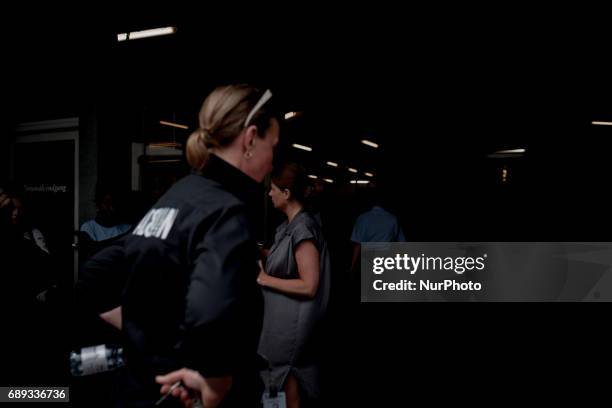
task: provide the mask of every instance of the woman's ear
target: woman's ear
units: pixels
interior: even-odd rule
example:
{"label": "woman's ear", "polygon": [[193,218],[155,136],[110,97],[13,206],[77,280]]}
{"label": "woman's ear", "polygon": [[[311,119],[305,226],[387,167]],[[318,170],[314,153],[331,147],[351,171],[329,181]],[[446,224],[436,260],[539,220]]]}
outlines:
{"label": "woman's ear", "polygon": [[291,191],[288,189],[284,189],[283,192],[284,197],[285,195],[286,200],[287,200],[291,199]]}
{"label": "woman's ear", "polygon": [[243,141],[243,148],[245,152],[247,152],[253,149],[257,135],[257,127],[253,125],[248,127],[247,127],[244,132]]}

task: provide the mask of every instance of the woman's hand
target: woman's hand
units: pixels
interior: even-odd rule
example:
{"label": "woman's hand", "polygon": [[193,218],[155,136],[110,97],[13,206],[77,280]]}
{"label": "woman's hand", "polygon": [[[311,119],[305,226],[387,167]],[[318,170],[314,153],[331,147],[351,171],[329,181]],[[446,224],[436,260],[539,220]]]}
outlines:
{"label": "woman's hand", "polygon": [[156,382],[162,385],[160,393],[165,394],[170,390],[173,384],[180,381],[184,387],[178,387],[173,390],[171,395],[180,399],[184,406],[189,408],[193,406],[193,397],[189,390],[202,400],[203,404],[206,408],[213,407],[217,407],[232,385],[232,377],[206,378],[202,377],[199,372],[185,368],[164,375],[156,377]]}
{"label": "woman's hand", "polygon": [[108,311],[100,314],[99,317],[103,320],[117,329],[122,331],[122,310],[120,306]]}
{"label": "woman's hand", "polygon": [[265,283],[265,282],[268,277],[268,276],[265,271],[264,272],[263,266],[261,261],[258,261],[258,263],[260,270],[257,280],[257,283],[262,286],[266,286]]}
{"label": "woman's hand", "polygon": [[295,250],[295,257],[298,270],[299,278],[283,279],[267,274],[263,269],[260,262],[260,271],[256,282],[261,286],[280,292],[287,295],[303,297],[307,299],[313,299],[316,295],[319,284],[320,267],[319,266],[319,253],[313,242],[309,240],[307,241],[302,241]]}

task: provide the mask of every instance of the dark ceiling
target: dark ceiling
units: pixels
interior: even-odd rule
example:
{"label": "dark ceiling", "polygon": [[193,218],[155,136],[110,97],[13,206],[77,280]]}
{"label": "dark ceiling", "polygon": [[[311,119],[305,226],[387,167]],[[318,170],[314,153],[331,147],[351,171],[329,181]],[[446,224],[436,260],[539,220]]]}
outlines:
{"label": "dark ceiling", "polygon": [[[559,177],[577,187],[596,183],[607,170],[607,153],[612,146],[612,127],[591,126],[593,120],[612,120],[612,65],[609,57],[611,26],[597,20],[602,15],[595,10],[579,13],[572,9],[522,10],[417,10],[413,8],[391,10],[338,10],[293,8],[279,17],[206,10],[193,12],[175,6],[171,9],[130,12],[89,9],[80,15],[49,19],[44,13],[7,15],[5,65],[7,123],[77,114],[88,108],[122,111],[124,116],[143,117],[149,122],[147,137],[151,137],[157,120],[173,120],[193,127],[202,98],[218,84],[232,82],[251,82],[271,88],[286,111],[302,111],[303,115],[285,124],[283,144],[300,143],[314,147],[312,154],[285,148],[286,153],[301,160],[322,177],[333,177],[336,171],[323,163],[330,160],[365,171],[384,173],[395,182],[432,189],[438,184],[456,189],[471,187],[469,180],[486,179],[481,173],[488,167],[486,155],[498,149],[528,148],[525,162],[534,191],[543,180],[563,192]],[[167,25],[179,28],[174,36],[118,43],[116,33]],[[359,143],[365,137],[381,145],[377,151]]]}

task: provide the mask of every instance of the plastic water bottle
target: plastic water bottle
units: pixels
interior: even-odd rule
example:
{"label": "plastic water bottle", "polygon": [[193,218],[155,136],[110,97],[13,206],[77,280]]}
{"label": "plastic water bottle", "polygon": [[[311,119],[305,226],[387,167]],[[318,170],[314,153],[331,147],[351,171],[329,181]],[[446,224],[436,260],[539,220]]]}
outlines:
{"label": "plastic water bottle", "polygon": [[123,347],[101,345],[83,348],[78,353],[73,351],[70,355],[71,372],[72,376],[85,376],[110,371],[125,365],[123,355]]}

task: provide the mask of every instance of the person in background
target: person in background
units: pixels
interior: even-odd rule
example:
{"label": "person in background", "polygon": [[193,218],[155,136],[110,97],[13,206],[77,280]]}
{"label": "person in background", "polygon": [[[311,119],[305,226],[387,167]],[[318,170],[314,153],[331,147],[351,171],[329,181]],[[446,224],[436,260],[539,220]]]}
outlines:
{"label": "person in background", "polygon": [[274,244],[268,252],[264,268],[260,273],[257,282],[262,286],[265,300],[263,327],[258,352],[270,361],[269,369],[261,372],[268,391],[285,391],[287,407],[296,408],[308,401],[313,402],[320,396],[317,356],[321,351],[319,346],[320,324],[328,306],[330,283],[330,262],[327,244],[322,234],[319,222],[305,209],[304,196],[308,183],[303,169],[296,164],[290,163],[275,171],[269,194],[275,208],[283,212],[288,219],[277,228]]}
{"label": "person in background", "polygon": [[375,187],[371,187],[369,192],[370,198],[372,204],[370,209],[358,216],[355,222],[351,236],[351,240],[353,244],[353,253],[351,265],[351,271],[355,268],[358,263],[361,251],[361,244],[365,242],[406,242],[405,236],[398,219],[395,215],[385,209],[382,196],[379,190]]}
{"label": "person in background", "polygon": [[14,234],[14,249],[19,256],[22,273],[26,270],[27,281],[28,287],[39,303],[46,303],[49,294],[57,289],[57,275],[58,271],[53,267],[53,258],[47,244],[47,242],[43,234],[35,225],[28,205],[28,201],[22,192],[13,192],[10,198],[12,211],[11,216],[12,230]]}
{"label": "person in background", "polygon": [[116,237],[125,233],[131,228],[131,225],[121,222],[116,208],[117,204],[117,199],[116,194],[109,189],[99,188],[95,198],[97,209],[97,214],[95,218],[84,223],[81,227],[81,231],[87,234],[90,239],[97,242],[107,240]]}
{"label": "person in background", "polygon": [[31,215],[25,199],[23,195],[16,193],[11,197],[12,211],[11,220],[12,224],[23,238],[25,240],[32,243],[39,250],[48,255],[50,254],[45,238],[41,231],[33,225]]}
{"label": "person in background", "polygon": [[[56,308],[59,300],[58,295],[59,276],[61,273],[41,231],[36,225],[35,218],[31,210],[31,200],[21,188],[14,188],[3,192],[4,197],[0,197],[0,211],[2,224],[0,250],[4,264],[2,268],[2,282],[0,296],[1,310],[8,312],[8,318],[1,320],[7,324],[7,332],[4,337],[11,346],[6,347],[12,354],[2,359],[4,365],[15,368],[15,378],[19,381],[48,381],[62,374],[58,364],[62,356],[61,340],[59,335]],[[33,347],[27,347],[30,338],[42,339]],[[32,364],[38,366],[37,370],[31,371]]]}

